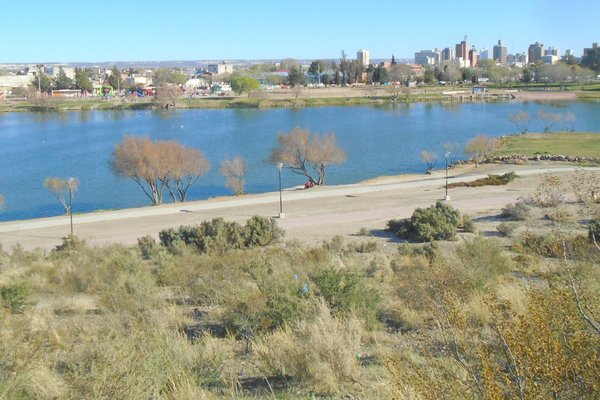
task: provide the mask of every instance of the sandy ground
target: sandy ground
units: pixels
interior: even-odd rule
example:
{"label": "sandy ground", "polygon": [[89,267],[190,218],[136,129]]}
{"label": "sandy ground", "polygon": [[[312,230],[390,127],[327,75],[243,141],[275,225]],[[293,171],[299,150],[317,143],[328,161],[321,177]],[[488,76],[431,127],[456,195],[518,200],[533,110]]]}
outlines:
{"label": "sandy ground", "polygon": [[[384,246],[394,242],[383,230],[388,219],[409,217],[416,207],[426,207],[444,198],[444,171],[437,171],[430,176],[412,175],[379,178],[358,184],[351,185],[319,187],[307,190],[284,190],[283,195],[283,210],[286,218],[278,219],[278,223],[286,232],[286,240],[297,240],[309,244],[316,244],[340,234],[350,240],[360,240],[357,234],[362,227],[371,230],[371,236],[381,240]],[[157,238],[159,230],[182,225],[191,225],[216,217],[221,217],[242,223],[253,215],[260,215],[277,217],[279,213],[279,193],[266,193],[177,204],[74,215],[74,233],[91,244],[100,245],[111,243],[135,244],[139,237],[150,235]],[[577,167],[539,164],[535,165],[484,165],[476,168],[472,165],[461,166],[449,171],[449,182],[472,180],[490,173],[502,173],[515,170],[520,178],[505,186],[449,189],[450,204],[475,218],[496,214],[507,204],[532,194],[538,184],[540,174],[548,172],[567,175]],[[48,251],[61,242],[61,238],[69,234],[69,217],[58,217],[0,223],[0,242],[5,249],[20,244],[26,249],[40,248]]]}

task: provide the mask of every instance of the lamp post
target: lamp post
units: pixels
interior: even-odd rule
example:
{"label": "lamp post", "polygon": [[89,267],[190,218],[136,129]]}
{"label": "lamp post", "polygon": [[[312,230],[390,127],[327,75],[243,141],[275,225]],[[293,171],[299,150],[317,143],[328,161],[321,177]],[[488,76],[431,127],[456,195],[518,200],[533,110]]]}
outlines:
{"label": "lamp post", "polygon": [[283,213],[282,206],[282,187],[281,174],[283,166],[283,163],[278,163],[277,166],[278,170],[279,182],[279,193],[280,207],[279,218],[285,218],[285,214]]}
{"label": "lamp post", "polygon": [[444,200],[449,202],[450,198],[448,194],[448,159],[451,153],[450,151],[446,151],[445,154],[445,170],[446,168],[445,175],[445,195]]}
{"label": "lamp post", "polygon": [[76,180],[72,177],[67,180],[67,184],[69,195],[69,205],[70,225],[70,233],[72,237],[73,235],[73,213],[72,209],[73,197],[73,192],[74,188],[73,186]]}

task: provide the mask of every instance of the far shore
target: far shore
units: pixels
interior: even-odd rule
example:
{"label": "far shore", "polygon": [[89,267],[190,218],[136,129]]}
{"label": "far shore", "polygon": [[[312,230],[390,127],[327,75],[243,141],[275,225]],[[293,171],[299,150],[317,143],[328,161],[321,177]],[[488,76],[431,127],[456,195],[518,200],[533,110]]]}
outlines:
{"label": "far shore", "polygon": [[[356,184],[318,187],[305,190],[286,190],[283,194],[283,210],[286,217],[278,219],[278,225],[286,231],[286,240],[298,240],[312,245],[340,234],[349,240],[358,240],[357,232],[367,229],[386,245],[388,239],[383,231],[388,219],[409,217],[416,207],[426,207],[444,198],[445,172],[438,170],[430,175],[405,175],[376,178]],[[213,218],[220,217],[242,223],[255,214],[278,218],[279,214],[279,193],[265,193],[233,197],[229,197],[150,207],[96,212],[74,215],[74,233],[90,244],[103,245],[116,243],[131,245],[136,244],[138,238],[149,235],[157,239],[159,231],[184,225],[193,225]],[[486,164],[476,167],[472,164],[462,165],[450,170],[448,182],[468,181],[484,177],[491,173],[500,174],[514,170],[520,178],[504,186],[487,186],[475,188],[460,188],[449,190],[450,205],[476,218],[497,214],[502,207],[523,197],[531,196],[539,181],[539,174],[552,173],[565,176],[582,167],[553,163],[543,164],[538,163],[522,165],[498,164]],[[68,236],[70,229],[68,216],[57,217],[0,223],[0,243],[6,250],[18,244],[26,249],[50,250],[62,242],[62,238]],[[589,170],[600,171],[590,166]]]}
{"label": "far shore", "polygon": [[106,100],[98,98],[47,98],[40,102],[8,99],[0,102],[0,112],[51,112],[74,111],[111,110],[161,109],[212,109],[235,108],[285,108],[339,106],[372,105],[394,103],[445,102],[516,101],[576,101],[586,97],[590,93],[579,91],[568,91],[524,90],[507,87],[502,89],[490,89],[483,95],[471,93],[472,87],[453,87],[437,86],[407,89],[388,86],[363,86],[349,87],[301,88],[301,90],[285,89],[263,92],[258,96],[254,94],[248,95],[220,97],[179,98],[168,107],[151,99],[137,99],[115,98]]}

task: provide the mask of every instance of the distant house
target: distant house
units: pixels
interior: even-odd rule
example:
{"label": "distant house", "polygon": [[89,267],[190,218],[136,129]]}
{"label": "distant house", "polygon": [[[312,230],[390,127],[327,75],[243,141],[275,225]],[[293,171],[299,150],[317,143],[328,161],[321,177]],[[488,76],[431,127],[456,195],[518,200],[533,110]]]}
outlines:
{"label": "distant house", "polygon": [[221,75],[226,73],[230,74],[234,72],[233,64],[229,64],[224,61],[222,63],[218,64],[209,64],[208,67],[208,71],[213,74],[216,75]]}

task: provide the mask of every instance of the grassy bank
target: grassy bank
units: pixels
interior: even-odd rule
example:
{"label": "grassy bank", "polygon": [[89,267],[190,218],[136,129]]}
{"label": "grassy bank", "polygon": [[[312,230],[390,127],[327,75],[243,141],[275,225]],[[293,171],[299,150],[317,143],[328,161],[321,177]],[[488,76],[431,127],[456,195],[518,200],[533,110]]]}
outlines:
{"label": "grassy bank", "polygon": [[494,154],[494,156],[502,156],[521,155],[525,156],[544,155],[565,155],[585,157],[600,157],[600,134],[596,133],[578,132],[560,132],[556,133],[529,133],[524,135],[514,136],[504,138],[501,147]]}

